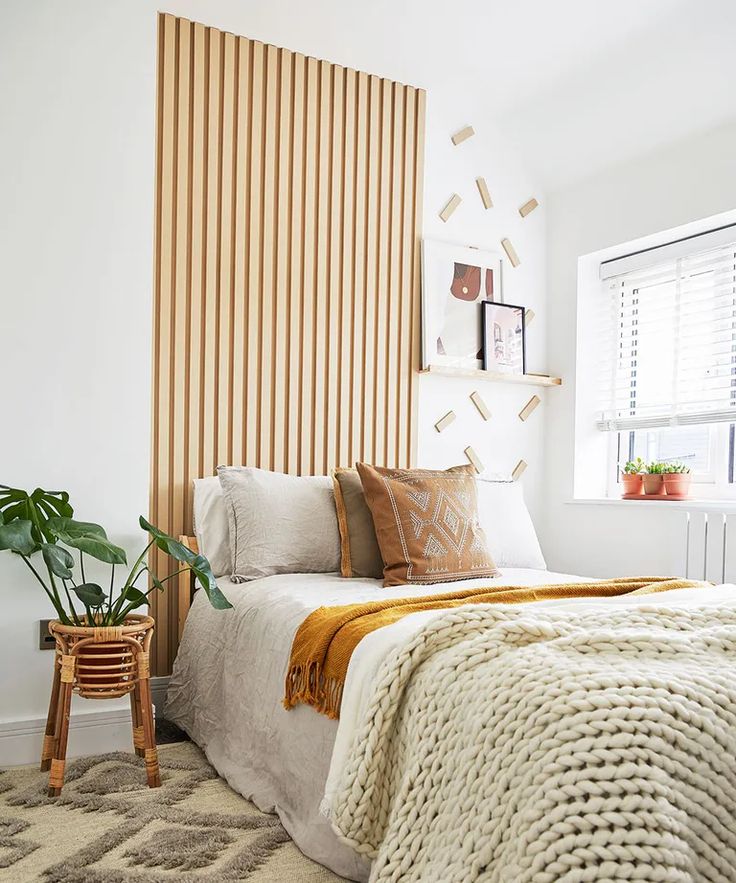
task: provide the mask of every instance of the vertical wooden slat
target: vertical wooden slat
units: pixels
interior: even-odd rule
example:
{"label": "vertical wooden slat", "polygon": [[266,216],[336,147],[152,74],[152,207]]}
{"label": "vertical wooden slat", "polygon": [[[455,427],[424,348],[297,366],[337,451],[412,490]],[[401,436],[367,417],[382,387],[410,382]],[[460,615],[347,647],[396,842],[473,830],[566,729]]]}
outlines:
{"label": "vertical wooden slat", "polygon": [[407,87],[405,91],[404,122],[403,193],[401,208],[400,288],[402,293],[399,312],[400,331],[399,335],[401,343],[399,350],[398,379],[399,414],[397,424],[398,449],[397,465],[405,467],[411,464],[409,441],[412,412],[411,387],[414,370],[412,342],[412,332],[413,310],[417,308],[412,295],[412,286],[418,282],[414,279],[414,229],[413,192],[415,185],[415,157],[416,135],[414,125],[416,114],[416,90]]}
{"label": "vertical wooden slat", "polygon": [[400,298],[401,242],[403,235],[401,205],[403,194],[402,186],[403,164],[403,87],[393,82],[390,86],[392,96],[390,153],[389,210],[390,224],[388,248],[386,355],[384,373],[386,412],[384,423],[384,439],[386,465],[398,466],[399,458],[399,404],[400,383],[398,370],[401,336],[401,302]]}
{"label": "vertical wooden slat", "polygon": [[[212,474],[219,462],[243,463],[300,474],[317,473],[361,459],[408,466],[414,458],[419,275],[418,246],[421,218],[424,92],[163,14],[159,18],[159,48],[156,168],[151,518],[174,536],[191,530],[191,479]],[[168,671],[177,648],[177,596],[173,593],[152,603],[158,624],[154,661],[157,674]],[[151,559],[158,572],[170,572],[170,561],[159,553]]]}
{"label": "vertical wooden slat", "polygon": [[205,475],[203,464],[203,446],[202,442],[203,424],[202,414],[205,358],[203,302],[206,267],[206,245],[204,220],[206,200],[206,109],[208,98],[208,36],[203,25],[195,24],[194,37],[192,96],[192,183],[191,276],[192,281],[189,394],[188,408],[189,466],[189,477]]}
{"label": "vertical wooden slat", "polygon": [[411,243],[413,275],[409,291],[412,301],[410,313],[412,321],[409,341],[412,355],[409,376],[409,386],[408,417],[409,431],[406,441],[406,465],[413,465],[416,457],[417,443],[417,422],[414,418],[417,411],[417,373],[419,365],[420,339],[419,308],[420,277],[420,243],[423,203],[424,147],[426,101],[426,92],[419,89],[416,93],[416,114],[413,127],[415,138],[414,167],[412,195],[413,199],[412,225],[406,236]]}
{"label": "vertical wooden slat", "polygon": [[342,116],[343,138],[343,157],[341,173],[342,211],[340,276],[338,294],[340,302],[339,352],[338,356],[339,390],[336,412],[338,431],[338,442],[335,458],[337,466],[350,466],[352,462],[352,438],[351,425],[353,410],[352,400],[355,362],[352,356],[354,290],[352,280],[354,261],[353,241],[355,193],[355,123],[357,78],[355,70],[345,69]]}
{"label": "vertical wooden slat", "polygon": [[243,38],[238,38],[237,57],[236,119],[233,181],[234,185],[235,205],[231,247],[234,255],[232,297],[232,349],[231,380],[232,456],[230,462],[235,465],[243,463],[246,455],[245,448],[246,425],[245,388],[246,357],[248,337],[246,331],[247,313],[247,244],[249,240],[247,218],[249,191],[249,172],[250,159],[248,134],[250,125],[251,42]]}
{"label": "vertical wooden slat", "polygon": [[[178,294],[172,298],[169,324],[171,345],[170,358],[171,387],[170,392],[169,479],[169,509],[163,529],[170,532],[172,524],[183,523],[185,516],[185,432],[186,428],[185,407],[186,376],[189,351],[186,339],[188,316],[189,266],[189,104],[191,25],[186,20],[176,19],[175,51],[177,60],[175,77],[174,146],[172,225],[172,269],[173,291]],[[166,643],[176,640],[178,629],[175,591],[164,596],[168,612]],[[159,571],[172,572],[177,568],[172,560],[159,560]],[[159,623],[159,635],[164,634]]]}
{"label": "vertical wooden slat", "polygon": [[205,215],[203,221],[205,233],[204,302],[203,315],[204,373],[202,394],[203,474],[211,475],[216,467],[216,450],[218,430],[217,411],[219,376],[219,321],[220,294],[218,265],[220,254],[220,202],[221,137],[222,33],[208,28],[208,73],[205,170],[206,188]]}
{"label": "vertical wooden slat", "polygon": [[286,379],[286,457],[285,472],[297,474],[300,468],[301,399],[302,387],[301,333],[303,317],[303,266],[305,243],[305,229],[303,219],[303,202],[305,167],[305,94],[306,60],[302,54],[294,54],[292,61],[292,134],[288,161],[291,173],[291,193],[289,219],[289,253],[290,259],[288,305],[288,336],[287,347],[288,369]]}
{"label": "vertical wooden slat", "polygon": [[328,312],[327,296],[328,270],[330,250],[329,231],[330,143],[332,88],[332,65],[319,61],[319,126],[317,136],[317,164],[316,207],[317,219],[315,267],[315,296],[313,360],[313,442],[310,469],[311,474],[320,474],[324,472],[326,455],[325,411],[327,404],[326,350],[328,345],[327,336],[325,332]]}
{"label": "vertical wooden slat", "polygon": [[357,73],[357,96],[354,122],[355,134],[355,161],[354,178],[355,198],[353,220],[352,310],[353,332],[350,360],[353,379],[349,411],[349,418],[351,429],[351,445],[349,461],[351,465],[358,459],[364,459],[365,415],[368,410],[365,385],[366,371],[366,296],[367,236],[366,229],[369,144],[367,135],[369,118],[369,77],[364,73]]}
{"label": "vertical wooden slat", "polygon": [[261,320],[260,401],[261,417],[259,425],[259,454],[258,465],[265,469],[273,469],[272,413],[274,406],[274,391],[272,385],[272,367],[274,355],[274,317],[276,296],[274,270],[274,258],[276,247],[274,236],[274,225],[276,217],[279,130],[278,123],[279,79],[279,49],[268,44],[265,48],[265,111],[263,136],[262,199],[261,272]]}
{"label": "vertical wooden slat", "polygon": [[[158,179],[160,211],[157,252],[156,256],[158,289],[155,302],[156,334],[154,357],[154,390],[157,430],[157,462],[155,472],[157,493],[152,501],[155,507],[152,513],[154,522],[167,530],[171,497],[169,450],[171,442],[171,420],[170,407],[172,378],[170,369],[172,345],[170,330],[170,321],[173,297],[173,281],[172,277],[175,229],[175,189],[174,172],[177,154],[176,147],[176,19],[165,15],[160,21],[160,52],[168,62],[163,68],[159,83],[159,124],[160,156]],[[154,649],[155,665],[165,667],[167,660],[169,618],[167,598],[157,598],[154,610],[157,620],[157,634]],[[165,563],[162,556],[154,557],[158,569]]]}
{"label": "vertical wooden slat", "polygon": [[332,80],[329,157],[330,161],[328,238],[329,250],[327,293],[327,318],[325,330],[326,370],[327,384],[325,410],[325,445],[322,471],[326,473],[338,465],[339,412],[341,408],[339,399],[340,351],[340,328],[342,320],[341,280],[343,195],[342,190],[342,173],[344,165],[343,136],[344,67],[330,65]]}
{"label": "vertical wooden slat", "polygon": [[389,247],[391,223],[390,204],[391,152],[391,128],[392,118],[391,95],[391,82],[381,79],[378,96],[379,108],[379,174],[376,290],[374,294],[375,306],[375,346],[374,383],[375,411],[373,448],[373,463],[387,466],[384,428],[386,424],[386,387],[385,380],[388,333],[388,307]]}
{"label": "vertical wooden slat", "polygon": [[272,377],[273,398],[271,431],[274,451],[273,468],[282,473],[287,470],[287,436],[289,423],[286,410],[288,406],[286,372],[288,357],[290,298],[290,204],[292,191],[291,150],[293,118],[292,105],[292,53],[279,49],[280,74],[277,118],[278,130],[278,176],[276,184],[276,209],[274,214],[275,278],[273,298],[274,322]]}
{"label": "vertical wooden slat", "polygon": [[260,464],[259,432],[260,426],[260,368],[262,336],[260,311],[261,303],[261,198],[262,186],[261,171],[263,159],[262,139],[263,135],[264,101],[264,45],[254,40],[252,44],[251,127],[249,134],[250,151],[250,196],[248,212],[248,296],[247,323],[248,343],[246,396],[246,407],[247,411],[245,427],[246,443],[246,455],[243,463],[254,465]]}
{"label": "vertical wooden slat", "polygon": [[233,408],[223,408],[218,404],[223,401],[232,402],[232,347],[233,323],[232,290],[234,254],[233,232],[234,226],[234,157],[236,153],[235,136],[235,107],[237,78],[236,61],[236,38],[230,34],[224,34],[221,49],[220,137],[218,167],[219,214],[218,229],[217,269],[218,273],[217,294],[218,307],[217,352],[216,357],[218,361],[215,410],[213,417],[217,427],[215,450],[215,464],[232,463],[232,422],[234,417]]}
{"label": "vertical wooden slat", "polygon": [[298,474],[311,474],[314,448],[314,429],[316,417],[314,403],[314,379],[313,366],[315,342],[314,329],[314,316],[316,307],[315,262],[317,231],[316,204],[317,195],[316,190],[318,159],[317,141],[319,126],[319,113],[320,75],[318,61],[308,57],[305,96],[305,164],[302,206],[303,234],[302,290],[303,294],[301,341],[302,366],[301,371],[301,395],[299,405],[300,431],[299,439],[300,451],[300,462]]}
{"label": "vertical wooden slat", "polygon": [[377,282],[380,178],[379,173],[381,151],[380,146],[380,79],[370,75],[368,90],[368,119],[367,138],[368,144],[365,213],[364,278],[364,376],[362,410],[363,432],[359,457],[372,463],[376,463],[375,424],[378,419],[375,380],[377,317]]}

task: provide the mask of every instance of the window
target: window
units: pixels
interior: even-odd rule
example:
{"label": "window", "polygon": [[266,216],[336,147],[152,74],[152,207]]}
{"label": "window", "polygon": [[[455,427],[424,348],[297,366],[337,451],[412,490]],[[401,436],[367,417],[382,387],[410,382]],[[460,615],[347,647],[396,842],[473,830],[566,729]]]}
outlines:
{"label": "window", "polygon": [[688,465],[705,496],[735,495],[733,454],[736,417],[736,224],[718,230],[602,263],[600,273],[602,289],[596,338],[600,343],[599,357],[597,429],[609,435],[609,491],[614,493],[619,471],[626,461],[640,456],[643,460],[680,461]]}

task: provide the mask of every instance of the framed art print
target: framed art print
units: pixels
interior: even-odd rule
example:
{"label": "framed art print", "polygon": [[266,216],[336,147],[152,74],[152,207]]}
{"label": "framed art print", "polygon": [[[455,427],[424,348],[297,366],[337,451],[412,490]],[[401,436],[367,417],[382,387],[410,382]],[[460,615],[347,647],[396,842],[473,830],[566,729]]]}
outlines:
{"label": "framed art print", "polygon": [[501,301],[501,260],[498,254],[474,248],[424,239],[422,246],[422,367],[445,366],[466,369],[480,369],[483,365],[481,319],[481,303],[492,300]]}
{"label": "framed art print", "polygon": [[491,372],[523,375],[526,369],[525,338],[525,307],[487,301],[482,304],[482,322],[483,368]]}

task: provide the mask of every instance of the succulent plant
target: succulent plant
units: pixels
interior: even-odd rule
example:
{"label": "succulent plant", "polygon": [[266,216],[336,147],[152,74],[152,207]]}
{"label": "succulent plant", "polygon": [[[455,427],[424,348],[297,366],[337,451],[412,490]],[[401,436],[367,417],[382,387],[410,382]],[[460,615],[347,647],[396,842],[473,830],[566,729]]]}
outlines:
{"label": "succulent plant", "polygon": [[646,472],[646,465],[640,457],[637,457],[636,460],[629,461],[624,465],[623,473],[627,475],[632,475]]}
{"label": "succulent plant", "polygon": [[644,471],[649,474],[657,474],[661,475],[668,474],[690,474],[690,468],[684,464],[679,462],[671,462],[653,461],[647,464]]}
{"label": "succulent plant", "polygon": [[663,464],[663,474],[690,474],[690,468],[684,464],[679,462]]}

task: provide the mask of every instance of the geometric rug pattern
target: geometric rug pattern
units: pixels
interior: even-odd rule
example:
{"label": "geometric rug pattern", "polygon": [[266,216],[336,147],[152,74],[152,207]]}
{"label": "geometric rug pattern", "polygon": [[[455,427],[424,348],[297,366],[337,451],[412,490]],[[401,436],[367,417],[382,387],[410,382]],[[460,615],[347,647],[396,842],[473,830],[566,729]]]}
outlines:
{"label": "geometric rug pattern", "polygon": [[0,770],[0,881],[58,883],[211,883],[234,881],[257,883],[334,883],[343,879],[304,856],[292,842],[276,816],[263,813],[223,782],[193,742],[158,747],[163,786],[154,790],[147,787],[143,760],[132,753],[118,752],[68,761],[62,794],[54,799],[46,796],[48,776],[35,766]]}

